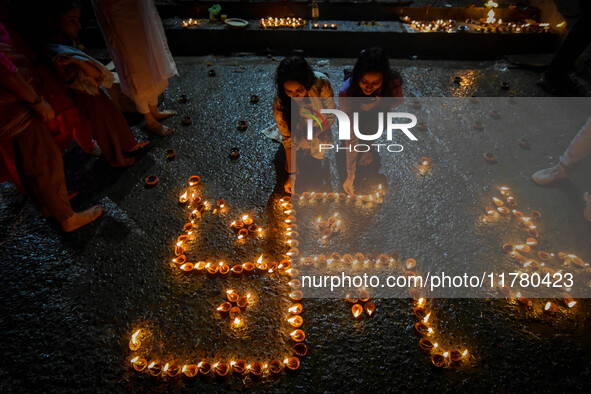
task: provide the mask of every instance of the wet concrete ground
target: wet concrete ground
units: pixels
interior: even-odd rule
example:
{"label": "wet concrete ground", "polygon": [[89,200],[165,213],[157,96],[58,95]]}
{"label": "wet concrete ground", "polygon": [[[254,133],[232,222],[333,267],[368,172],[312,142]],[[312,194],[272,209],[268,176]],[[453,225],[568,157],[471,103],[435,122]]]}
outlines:
{"label": "wet concrete ground", "polygon": [[[279,323],[285,285],[274,277],[230,282],[267,300],[249,310],[249,332],[236,334],[212,309],[223,301],[224,280],[182,275],[169,264],[173,245],[187,217],[176,199],[190,175],[201,175],[203,186],[199,191],[211,201],[222,197],[230,204],[226,216],[206,216],[198,233],[204,258],[248,259],[262,250],[274,254],[276,246],[251,239],[242,250],[235,248],[232,237],[224,237],[224,223],[247,211],[271,228],[275,225],[266,207],[277,185],[278,145],[258,132],[274,123],[271,112],[275,59],[252,57],[230,58],[177,58],[181,78],[172,79],[163,105],[180,113],[165,123],[177,131],[172,137],[152,138],[150,147],[136,155],[136,164],[128,169],[109,169],[101,159],[90,159],[75,147],[64,156],[70,189],[81,191],[73,203],[76,210],[101,202],[106,212],[98,221],[72,234],[62,235],[56,223],[42,219],[36,209],[10,185],[1,185],[0,242],[2,298],[0,388],[7,392],[117,392],[132,391],[171,392],[248,390],[288,392],[303,391],[461,391],[513,392],[526,388],[540,392],[589,391],[591,357],[589,301],[583,299],[573,310],[551,317],[541,312],[543,301],[535,300],[530,312],[504,300],[446,299],[432,301],[437,327],[447,343],[469,348],[473,358],[455,370],[435,369],[419,348],[409,299],[379,299],[375,316],[354,321],[346,300],[304,299],[304,329],[309,350],[299,370],[277,379],[242,377],[161,380],[134,372],[129,366],[131,352],[127,347],[131,334],[140,327],[150,332],[145,355],[181,363],[206,357],[212,360],[241,354],[266,360],[287,354],[290,343]],[[521,137],[507,131],[440,135],[427,130],[424,147],[397,158],[399,184],[392,184],[392,207],[400,208],[399,224],[413,230],[413,223],[432,223],[410,236],[402,230],[389,247],[407,257],[437,261],[455,236],[453,229],[473,228],[496,183],[509,183],[527,207],[540,209],[544,214],[544,231],[554,245],[567,245],[588,261],[591,257],[588,243],[591,227],[582,217],[582,192],[591,189],[587,159],[570,179],[548,188],[539,188],[528,179],[535,170],[553,165],[577,130],[560,130],[551,136],[528,135],[533,148],[523,153],[508,142]],[[437,62],[393,60],[405,80],[404,96],[546,96],[535,84],[539,74],[507,68],[503,62]],[[335,90],[341,85],[343,66],[354,64],[351,59],[310,60],[316,69],[328,73]],[[411,167],[424,152],[441,161],[439,173],[426,181],[417,178]],[[482,229],[483,249],[501,269],[499,228]],[[501,162],[493,167],[480,158],[480,150],[494,145]],[[143,178],[154,173],[161,181],[154,189],[144,189]],[[466,179],[475,181],[466,190],[449,190],[450,180],[465,185]],[[234,127],[239,119],[249,120],[249,129],[242,134]],[[232,147],[240,147],[241,158],[231,162],[227,156]],[[172,146],[178,152],[175,161],[166,161],[164,151]],[[153,137],[137,126],[133,127],[138,138]],[[194,117],[192,126],[180,125],[185,114]],[[431,194],[441,195],[441,201],[434,209]],[[208,60],[218,76],[208,78]],[[258,105],[248,102],[252,93],[260,96]],[[179,94],[188,94],[188,104],[177,101]],[[512,89],[504,91],[498,85],[508,81]],[[463,84],[453,83],[455,75],[463,76]],[[455,219],[445,208],[454,213],[465,212]],[[477,151],[478,161],[469,155]]]}

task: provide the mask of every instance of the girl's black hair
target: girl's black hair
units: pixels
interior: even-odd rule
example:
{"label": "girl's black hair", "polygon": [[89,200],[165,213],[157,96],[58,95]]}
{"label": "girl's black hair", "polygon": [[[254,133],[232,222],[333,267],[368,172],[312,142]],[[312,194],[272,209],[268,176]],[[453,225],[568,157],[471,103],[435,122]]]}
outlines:
{"label": "girl's black hair", "polygon": [[285,92],[284,83],[288,81],[295,81],[303,85],[307,90],[311,89],[315,82],[316,78],[312,69],[304,58],[299,56],[286,57],[281,61],[276,71],[275,82],[278,101],[279,105],[279,109],[282,114],[284,121],[286,121],[290,130],[291,130],[291,107],[290,98]]}
{"label": "girl's black hair", "polygon": [[390,96],[392,91],[391,87],[395,87],[402,84],[400,74],[390,68],[389,61],[382,49],[378,47],[365,49],[361,52],[355,64],[351,77],[351,81],[348,89],[348,94],[352,97],[364,97],[365,95],[359,85],[361,79],[367,72],[379,72],[383,77],[383,81],[381,89],[382,96]]}

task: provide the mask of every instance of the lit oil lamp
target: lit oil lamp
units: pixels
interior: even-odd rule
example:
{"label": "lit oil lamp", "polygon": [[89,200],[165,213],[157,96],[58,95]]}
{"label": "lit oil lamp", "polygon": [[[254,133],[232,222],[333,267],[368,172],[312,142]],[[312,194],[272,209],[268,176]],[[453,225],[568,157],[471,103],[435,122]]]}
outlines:
{"label": "lit oil lamp", "polygon": [[139,328],[131,337],[130,341],[129,342],[129,347],[131,351],[136,351],[140,348],[141,344],[141,341],[137,339],[137,338],[141,331]]}
{"label": "lit oil lamp", "polygon": [[139,355],[131,360],[131,363],[134,369],[135,370],[139,372],[143,371],[146,367],[147,366],[147,362],[144,358],[140,358]]}
{"label": "lit oil lamp", "polygon": [[565,292],[561,294],[563,301],[568,308],[570,308],[574,307],[577,303],[570,295],[569,293]]}
{"label": "lit oil lamp", "polygon": [[243,308],[246,307],[251,296],[250,294],[247,294],[247,296],[240,297],[236,302],[236,304],[239,308]]}
{"label": "lit oil lamp", "polygon": [[179,197],[179,201],[181,204],[185,204],[188,200],[188,192],[186,191],[180,196]]}
{"label": "lit oil lamp", "polygon": [[557,305],[552,302],[547,302],[544,307],[544,311],[548,313],[553,314],[557,313],[559,310],[557,306]]}
{"label": "lit oil lamp", "polygon": [[504,205],[504,202],[500,199],[496,197],[492,197],[494,205],[497,205],[495,206],[499,207]]}
{"label": "lit oil lamp", "polygon": [[189,272],[193,270],[194,268],[194,264],[189,262],[184,264],[179,267],[182,271]]}
{"label": "lit oil lamp", "polygon": [[191,378],[195,377],[196,376],[198,372],[198,368],[197,365],[193,364],[189,364],[191,365],[185,365],[183,366],[181,371],[186,377]]}
{"label": "lit oil lamp", "polygon": [[485,210],[487,214],[487,215],[491,215],[495,213],[495,210],[494,209],[490,207],[486,207]]}
{"label": "lit oil lamp", "polygon": [[419,345],[422,350],[427,351],[431,351],[435,346],[435,344],[433,342],[426,338],[421,338],[419,341]]}
{"label": "lit oil lamp", "polygon": [[206,375],[210,373],[212,369],[212,367],[210,363],[205,361],[201,361],[197,366],[199,371],[202,375]]}
{"label": "lit oil lamp", "polygon": [[370,299],[370,295],[368,291],[365,289],[361,289],[359,292],[358,299],[359,297],[359,301],[364,302],[368,301]]}
{"label": "lit oil lamp", "polygon": [[218,271],[220,274],[225,275],[229,273],[230,271],[230,267],[226,264],[222,262],[221,261],[218,265]]}
{"label": "lit oil lamp", "polygon": [[236,302],[239,298],[239,295],[233,290],[227,290],[226,293],[228,301],[234,303],[232,302]]}
{"label": "lit oil lamp", "polygon": [[233,274],[240,275],[243,271],[243,266],[240,264],[236,264],[238,265],[234,265],[231,269],[231,271]]}
{"label": "lit oil lamp", "polygon": [[420,163],[419,168],[421,172],[425,172],[429,170],[431,166],[431,161],[430,159],[426,157],[422,157],[420,160]]}
{"label": "lit oil lamp", "polygon": [[365,310],[368,315],[368,316],[372,316],[375,311],[376,307],[374,303],[370,301],[367,301],[364,306]]}
{"label": "lit oil lamp", "polygon": [[288,311],[293,314],[298,315],[302,312],[303,308],[301,304],[300,303],[296,303],[289,308]]}
{"label": "lit oil lamp", "polygon": [[248,229],[244,228],[243,228],[239,230],[237,239],[239,239],[240,240],[245,238],[249,233]]}
{"label": "lit oil lamp", "polygon": [[231,362],[230,365],[233,369],[235,373],[239,374],[243,374],[246,371],[247,363],[245,360],[240,359],[240,360]]}
{"label": "lit oil lamp", "polygon": [[244,271],[248,272],[252,272],[255,268],[255,267],[254,263],[250,262],[247,262],[242,265],[244,270]]}
{"label": "lit oil lamp", "polygon": [[537,246],[538,244],[538,243],[537,239],[533,238],[527,238],[526,243],[528,246],[533,247]]}
{"label": "lit oil lamp", "polygon": [[213,275],[217,273],[219,269],[219,266],[215,264],[211,263],[207,263],[206,265],[206,269],[208,274]]}
{"label": "lit oil lamp", "polygon": [[213,368],[219,377],[220,376],[225,376],[229,373],[230,369],[230,366],[226,363],[215,363],[213,366]]}
{"label": "lit oil lamp", "polygon": [[195,186],[200,183],[200,177],[196,175],[192,175],[188,180],[189,187],[190,186]]}
{"label": "lit oil lamp", "polygon": [[498,207],[497,210],[500,214],[505,216],[509,214],[510,214],[510,212],[509,208],[502,206],[500,207]]}
{"label": "lit oil lamp", "polygon": [[219,199],[217,202],[217,206],[219,209],[223,209],[225,207],[226,203],[227,202],[223,199]]}
{"label": "lit oil lamp", "polygon": [[515,246],[515,250],[516,250],[523,253],[527,253],[531,251],[531,249],[529,245],[527,244],[519,244]]}
{"label": "lit oil lamp", "polygon": [[291,299],[295,301],[299,301],[303,298],[303,294],[301,290],[296,290],[292,292],[291,291],[290,295],[289,295]]}
{"label": "lit oil lamp", "polygon": [[290,333],[290,337],[296,342],[300,342],[304,341],[305,337],[305,335],[304,331],[300,329],[297,329]]}
{"label": "lit oil lamp", "polygon": [[284,363],[288,369],[292,370],[296,370],[299,368],[300,364],[300,360],[296,357],[291,357],[284,360]]}
{"label": "lit oil lamp", "polygon": [[162,369],[162,367],[160,363],[153,362],[147,367],[150,375],[153,376],[157,376],[161,373]]}
{"label": "lit oil lamp", "polygon": [[521,292],[519,292],[516,294],[516,298],[518,302],[518,303],[524,307],[528,308],[532,307],[533,304],[531,300],[529,298],[521,296]]}
{"label": "lit oil lamp", "polygon": [[352,312],[354,317],[357,318],[361,315],[363,311],[363,307],[359,304],[354,304],[352,307]]}
{"label": "lit oil lamp", "polygon": [[232,307],[232,304],[229,302],[223,302],[217,309],[218,311],[226,313],[227,312],[229,312]]}
{"label": "lit oil lamp", "polygon": [[514,197],[512,196],[507,196],[507,205],[513,207],[517,206],[517,203]]}
{"label": "lit oil lamp", "polygon": [[239,317],[235,317],[232,323],[234,327],[236,327],[237,328],[242,326],[243,322],[243,320]]}
{"label": "lit oil lamp", "polygon": [[416,323],[415,324],[415,328],[418,333],[422,336],[426,336],[431,334],[435,331],[430,327],[426,325],[426,324],[421,321],[420,321]]}
{"label": "lit oil lamp", "polygon": [[296,315],[288,319],[289,324],[293,327],[297,328],[302,326],[303,322],[303,318],[299,315]]}
{"label": "lit oil lamp", "polygon": [[172,363],[174,364],[166,364],[164,369],[163,371],[163,375],[165,374],[168,376],[172,377],[176,377],[181,371],[181,367],[177,364]]}
{"label": "lit oil lamp", "polygon": [[249,216],[248,215],[244,215],[242,218],[242,222],[243,222],[245,226],[249,226],[253,224],[254,223],[253,219]]}

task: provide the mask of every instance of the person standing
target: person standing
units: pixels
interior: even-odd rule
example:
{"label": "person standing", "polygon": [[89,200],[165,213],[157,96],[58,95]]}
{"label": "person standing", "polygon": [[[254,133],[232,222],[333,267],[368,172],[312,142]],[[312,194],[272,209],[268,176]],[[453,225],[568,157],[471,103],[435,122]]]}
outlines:
{"label": "person standing", "polygon": [[[591,117],[589,117],[585,124],[573,139],[564,153],[561,155],[559,163],[552,167],[538,171],[532,175],[532,180],[539,185],[548,185],[560,179],[568,178],[568,173],[577,167],[578,163],[591,153]],[[583,197],[586,204],[584,211],[584,215],[585,219],[591,222],[591,192],[586,192]]]}
{"label": "person standing", "polygon": [[158,103],[158,97],[168,85],[168,79],[178,74],[175,63],[169,50],[163,26],[153,0],[92,0],[95,13],[116,69],[121,81],[122,92],[127,95],[134,101],[139,112],[144,115],[148,128],[153,132],[159,135],[167,135],[174,132],[159,122],[173,115],[174,111],[159,111],[157,107]]}

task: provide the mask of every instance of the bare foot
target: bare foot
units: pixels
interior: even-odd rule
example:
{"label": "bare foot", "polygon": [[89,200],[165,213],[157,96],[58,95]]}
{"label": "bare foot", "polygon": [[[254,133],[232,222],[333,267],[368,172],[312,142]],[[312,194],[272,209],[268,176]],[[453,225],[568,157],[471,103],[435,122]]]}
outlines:
{"label": "bare foot", "polygon": [[71,232],[85,225],[90,223],[95,220],[103,213],[104,209],[102,205],[96,205],[82,212],[76,213],[69,218],[61,222],[62,230],[65,232]]}
{"label": "bare foot", "polygon": [[110,163],[110,166],[113,167],[128,167],[134,164],[135,160],[135,158],[131,157],[133,158],[122,158],[124,159],[120,162]]}
{"label": "bare foot", "polygon": [[165,126],[160,124],[159,122],[155,122],[155,124],[148,124],[148,128],[154,133],[160,136],[166,136],[171,134],[175,131]]}
{"label": "bare foot", "polygon": [[176,115],[176,111],[168,110],[161,111],[155,110],[157,111],[152,112],[153,117],[158,121],[166,119],[175,115]]}

